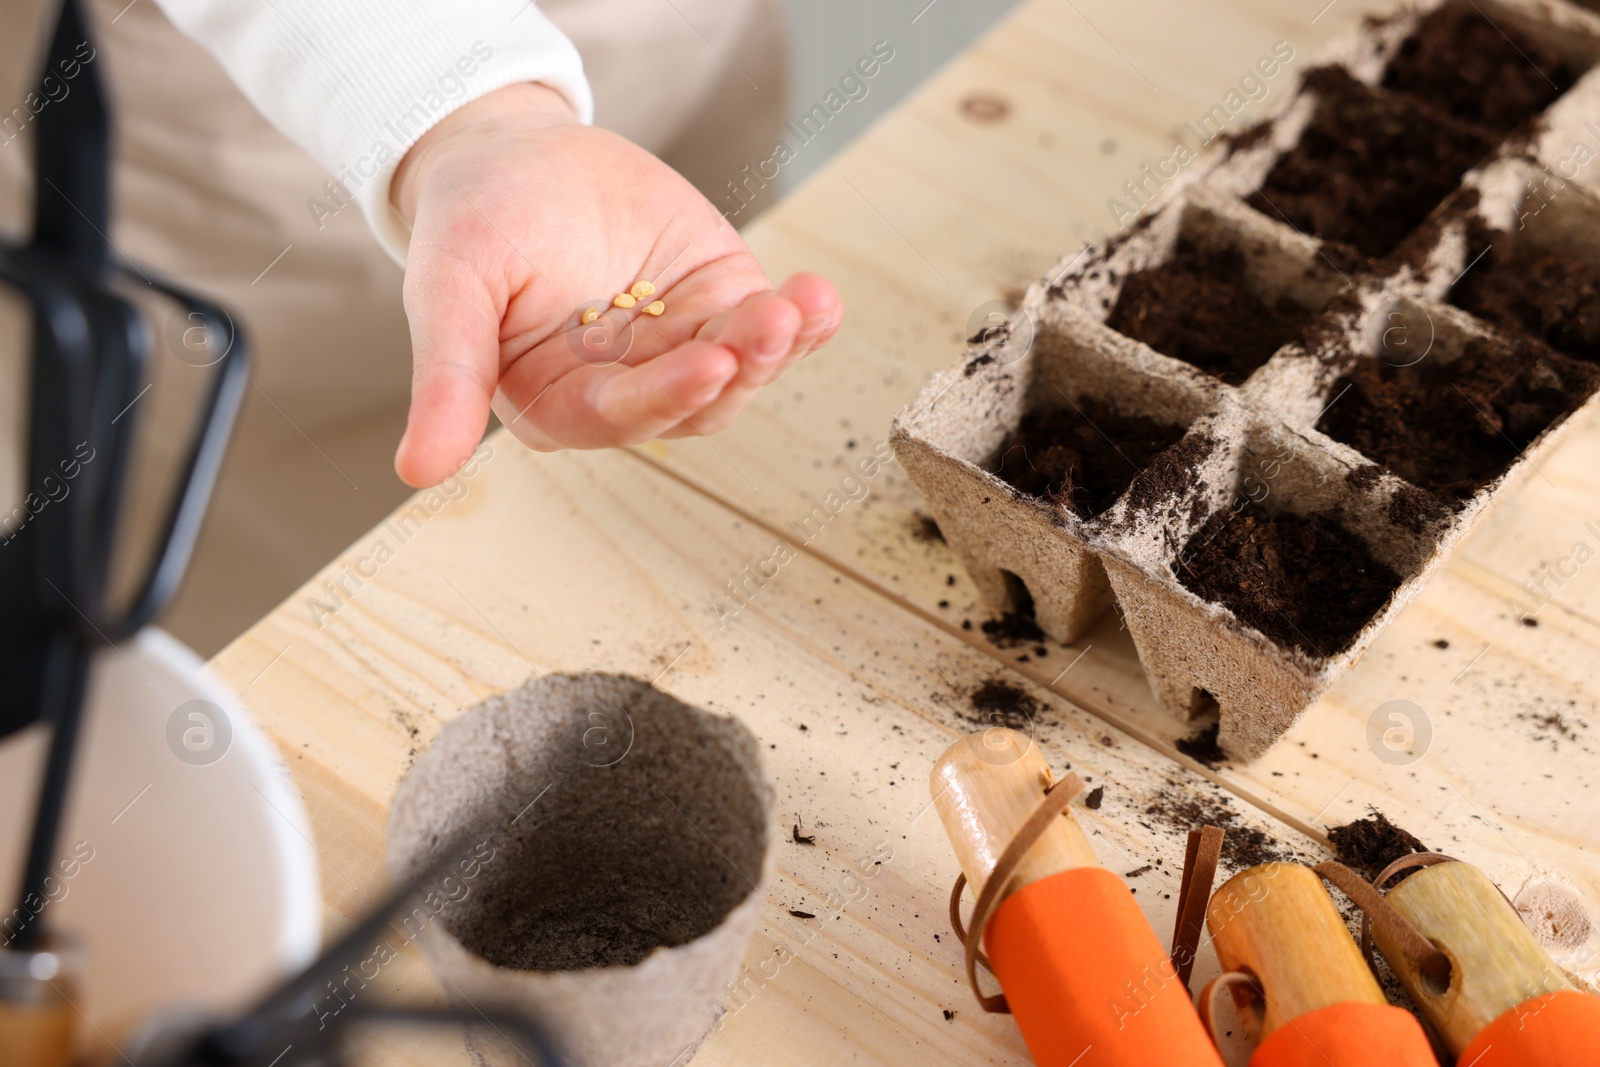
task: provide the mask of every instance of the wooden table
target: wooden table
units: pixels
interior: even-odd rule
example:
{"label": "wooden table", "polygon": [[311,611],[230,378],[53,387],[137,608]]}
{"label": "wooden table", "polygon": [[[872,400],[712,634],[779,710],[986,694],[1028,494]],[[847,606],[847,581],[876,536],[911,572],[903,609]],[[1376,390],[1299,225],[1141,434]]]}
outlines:
{"label": "wooden table", "polygon": [[[849,310],[840,339],[766,393],[736,427],[716,437],[603,454],[532,455],[501,434],[456,499],[426,493],[354,547],[212,661],[281,747],[312,813],[332,930],[382,891],[385,812],[397,780],[443,724],[480,699],[548,671],[607,670],[640,674],[685,700],[740,716],[760,738],[778,794],[777,874],[749,960],[765,959],[784,940],[796,958],[737,1007],[696,1063],[1025,1063],[1013,1023],[976,1010],[960,979],[960,954],[943,916],[955,863],[928,803],[927,777],[937,753],[973,726],[970,692],[992,676],[1020,681],[1039,702],[1036,733],[1052,760],[1107,790],[1090,830],[1106,865],[1127,873],[1157,930],[1169,932],[1185,833],[1196,814],[1263,831],[1285,852],[1325,857],[1323,830],[1379,808],[1432,846],[1484,866],[1514,899],[1531,887],[1554,886],[1600,917],[1600,786],[1596,786],[1600,566],[1582,567],[1533,616],[1509,603],[1542,566],[1600,541],[1600,420],[1590,420],[1494,513],[1343,681],[1266,756],[1246,766],[1201,767],[1172,747],[1189,729],[1154,705],[1127,636],[1110,616],[1075,648],[995,649],[975,626],[988,615],[947,547],[916,536],[917,494],[892,461],[868,478],[858,468],[929,373],[955,359],[974,310],[1008,297],[1113,223],[1105,202],[1148,161],[1169,155],[1177,127],[1211,107],[1276,40],[1295,47],[1294,68],[1366,12],[1354,3],[1213,0],[1191,5],[1031,0],[746,232],[773,275],[818,269],[839,283]],[[1382,762],[1367,743],[1369,718],[1389,700],[1412,701],[1432,724],[1426,754],[1405,767]],[[864,897],[834,916],[819,905],[860,856],[885,843],[894,853]],[[407,955],[383,973],[387,993],[438,995],[418,956]],[[1600,933],[1557,956],[1584,979],[1600,977]],[[748,581],[783,540],[799,550],[770,580]],[[813,911],[816,937],[797,944],[787,910]],[[796,820],[817,836],[815,848],[786,840]],[[390,1047],[399,1062],[434,1062],[408,1048]],[[1201,981],[1217,969],[1209,952],[1196,969]]]}

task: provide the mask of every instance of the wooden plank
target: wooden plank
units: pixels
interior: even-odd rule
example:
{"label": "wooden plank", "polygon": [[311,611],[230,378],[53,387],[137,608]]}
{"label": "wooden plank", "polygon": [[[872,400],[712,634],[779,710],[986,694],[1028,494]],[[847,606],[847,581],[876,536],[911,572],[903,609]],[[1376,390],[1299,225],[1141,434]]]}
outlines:
{"label": "wooden plank", "polygon": [[[956,862],[929,804],[927,781],[935,758],[959,735],[977,729],[969,694],[997,672],[993,661],[806,556],[797,556],[722,625],[707,604],[773,551],[774,538],[624,454],[530,454],[500,434],[489,458],[456,495],[403,537],[400,518],[380,526],[212,662],[285,753],[311,813],[333,927],[375,899],[383,885],[384,816],[396,781],[443,724],[476,701],[548,670],[622,671],[649,678],[686,701],[737,715],[758,735],[777,794],[777,875],[747,960],[755,968],[785,944],[795,958],[727,1002],[731,1015],[696,1063],[1021,1063],[1026,1059],[1012,1022],[974,1010],[961,984],[961,956],[944,918]],[[1093,716],[1029,686],[1038,701],[1033,730],[1056,768],[1071,767],[1105,794],[1100,809],[1083,813],[1101,859],[1118,872],[1147,868],[1130,882],[1158,930],[1169,931],[1190,814],[1238,812],[1229,825],[1267,831],[1287,850],[1317,848]],[[410,950],[381,983],[390,994],[435,995],[424,969]],[[836,913],[823,903],[834,891],[857,897]],[[411,1063],[403,1042],[390,1040],[383,1053]],[[798,821],[816,846],[797,846],[789,836]],[[1198,974],[1216,970],[1208,951]]]}
{"label": "wooden plank", "polygon": [[[973,1011],[942,915],[954,861],[926,805],[926,769],[966,722],[972,688],[999,673],[1037,681],[1038,737],[1052,756],[1108,790],[1092,822],[1097,850],[1119,872],[1152,866],[1132,883],[1158,930],[1169,929],[1186,802],[1314,852],[1292,825],[1314,832],[1376,804],[1428,842],[1483,864],[1512,892],[1534,880],[1571,888],[1596,915],[1596,804],[1581,770],[1593,764],[1600,567],[1579,566],[1527,627],[1505,601],[1545,561],[1566,560],[1600,514],[1600,487],[1588,461],[1600,427],[1587,426],[1492,517],[1351,675],[1264,760],[1194,775],[1170,747],[1184,729],[1152,704],[1127,638],[1110,617],[1077,648],[993,650],[959,623],[983,618],[949,550],[911,535],[917,497],[893,464],[865,479],[857,468],[928,373],[953,359],[972,310],[1021,286],[1108,223],[1104,199],[1170,146],[1169,129],[1209,106],[1274,39],[1291,39],[1301,54],[1363,13],[1350,3],[1292,16],[1262,0],[1183,7],[1033,0],[749,233],[772,272],[820,268],[839,280],[851,312],[841,341],[767,394],[736,428],[710,442],[672,442],[625,456],[532,456],[496,437],[494,459],[408,537],[382,526],[214,661],[284,750],[313,815],[333,926],[372,900],[383,883],[383,825],[394,782],[443,723],[477,700],[544,670],[621,670],[653,678],[682,699],[741,715],[765,743],[786,831],[796,817],[818,835],[817,848],[779,843],[778,876],[747,961],[769,960],[780,938],[796,949],[788,908],[812,911],[874,844],[890,843],[895,857],[768,982],[741,998],[696,1062],[1023,1063],[1012,1023]],[[1409,767],[1383,763],[1366,741],[1371,713],[1396,698],[1420,705],[1435,731],[1427,756]],[[817,536],[773,578],[729,592],[773,553],[778,536],[822,505]],[[388,992],[432,996],[425,968],[410,951],[382,979]],[[976,92],[1000,96],[1010,109],[1001,123],[977,124],[959,105]],[[439,1062],[394,1038],[381,1050],[387,1062]],[[1561,957],[1592,977],[1597,937]],[[393,557],[372,565],[380,539]],[[1255,806],[1227,800],[1219,782]],[[1216,969],[1208,951],[1196,977]]]}
{"label": "wooden plank", "polygon": [[[810,552],[976,647],[982,639],[959,625],[987,617],[951,552],[914,537],[918,495],[895,467],[824,523],[790,527],[827,495],[932,372],[954,361],[975,311],[1014,292],[1111,223],[1103,201],[1171,145],[1171,130],[1214,103],[1274,40],[1291,40],[1302,68],[1320,44],[1353,24],[1372,7],[1344,3],[1294,14],[1260,3],[1209,3],[1178,9],[1038,0],[1025,6],[746,232],[773,274],[814,268],[839,279],[848,311],[836,345],[797,368],[716,441],[675,441],[642,449],[656,464],[776,533],[788,529]],[[1600,569],[1573,562],[1600,553],[1600,476],[1590,460],[1600,442],[1600,424],[1591,418],[1512,493],[1344,680],[1266,757],[1249,766],[1222,766],[1215,777],[1263,808],[1312,834],[1378,807],[1429,843],[1484,865],[1509,893],[1546,883],[1577,894],[1589,915],[1600,919],[1600,812],[1592,782],[1600,692],[1594,665],[1600,646]],[[988,650],[1012,668],[1166,750],[1190,728],[1154,705],[1127,636],[1112,615],[1074,648]],[[1433,741],[1417,763],[1397,766],[1368,741],[1369,723],[1391,726],[1389,701],[1409,701],[1425,716]],[[1531,628],[1506,604],[1547,563],[1564,565],[1574,576],[1545,582],[1552,594]],[[1558,954],[1563,965],[1600,978],[1600,932]],[[1010,109],[1000,122],[976,123],[960,105],[976,93],[1005,100]],[[1157,74],[1154,92],[1139,72]]]}

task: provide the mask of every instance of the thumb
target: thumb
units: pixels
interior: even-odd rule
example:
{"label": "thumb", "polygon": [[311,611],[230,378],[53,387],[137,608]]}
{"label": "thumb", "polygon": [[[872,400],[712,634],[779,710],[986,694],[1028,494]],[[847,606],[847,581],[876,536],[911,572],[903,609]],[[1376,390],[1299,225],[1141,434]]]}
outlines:
{"label": "thumb", "polygon": [[430,260],[408,268],[403,291],[414,351],[412,394],[407,427],[395,457],[395,470],[405,483],[418,488],[436,485],[457,470],[479,444],[486,427],[499,370],[499,333],[503,308],[484,284],[481,274],[459,260]]}

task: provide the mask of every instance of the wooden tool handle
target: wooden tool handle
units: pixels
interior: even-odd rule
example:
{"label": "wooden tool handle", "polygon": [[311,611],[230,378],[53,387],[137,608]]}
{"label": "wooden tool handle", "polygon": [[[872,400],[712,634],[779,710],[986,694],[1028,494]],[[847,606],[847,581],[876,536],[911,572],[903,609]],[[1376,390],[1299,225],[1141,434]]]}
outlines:
{"label": "wooden tool handle", "polygon": [[[1123,880],[1100,866],[1080,826],[1065,812],[1050,818],[1048,826],[1011,869],[983,936],[989,960],[1035,1063],[1041,1067],[1144,1067],[1156,1063],[1180,1063],[1188,1067],[1223,1067],[1199,1021],[1174,966]],[[961,739],[939,758],[931,779],[934,801],[966,876],[980,898],[999,859],[1041,805],[1054,779],[1038,747],[1024,734],[996,728]]]}
{"label": "wooden tool handle", "polygon": [[1390,905],[1450,958],[1452,968],[1447,985],[1423,975],[1404,953],[1397,951],[1381,928],[1374,929],[1373,938],[1417,1004],[1438,1031],[1451,1052],[1459,1055],[1493,1020],[1535,998],[1573,987],[1536,941],[1510,903],[1481,869],[1455,860],[1418,869],[1386,894]]}
{"label": "wooden tool handle", "polygon": [[1223,971],[1240,971],[1253,977],[1264,993],[1263,999],[1238,990],[1234,997],[1249,1032],[1260,1043],[1290,1020],[1330,1005],[1353,1002],[1381,1005],[1388,1003],[1331,899],[1315,872],[1299,864],[1272,862],[1239,873],[1216,890],[1207,909],[1207,922]]}
{"label": "wooden tool handle", "polygon": [[0,1001],[0,1063],[8,1067],[67,1067],[72,1060],[74,1031],[76,1018],[69,1004],[61,999],[28,1003]]}
{"label": "wooden tool handle", "polygon": [[[1000,855],[1039,806],[1054,778],[1038,746],[1028,736],[1005,728],[993,728],[961,738],[938,759],[929,784],[935,805],[975,899],[980,894]],[[1033,882],[1065,870],[1099,864],[1085,834],[1069,813],[1053,821],[1016,867],[1004,892],[1008,895]]]}

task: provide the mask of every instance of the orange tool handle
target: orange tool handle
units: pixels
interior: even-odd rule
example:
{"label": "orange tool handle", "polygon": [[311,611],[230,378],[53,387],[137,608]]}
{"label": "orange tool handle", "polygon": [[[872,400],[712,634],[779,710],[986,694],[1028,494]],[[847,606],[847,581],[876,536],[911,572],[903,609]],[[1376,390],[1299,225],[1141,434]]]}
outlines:
{"label": "orange tool handle", "polygon": [[1175,968],[1122,879],[1101,867],[1078,867],[1032,882],[1005,899],[988,923],[984,938],[987,955],[1037,1067],[1144,1067],[1178,1063],[1187,1067],[1222,1067],[1222,1061],[1205,1031]]}
{"label": "orange tool handle", "polygon": [[1574,1067],[1600,1061],[1600,997],[1569,989],[1533,998],[1499,1016],[1479,1033],[1458,1058],[1458,1064],[1474,1067]]}
{"label": "orange tool handle", "polygon": [[1306,1012],[1278,1027],[1259,1045],[1250,1060],[1250,1067],[1437,1067],[1437,1060],[1419,1022],[1410,1012],[1394,1006],[1364,1002],[1344,1002]]}

